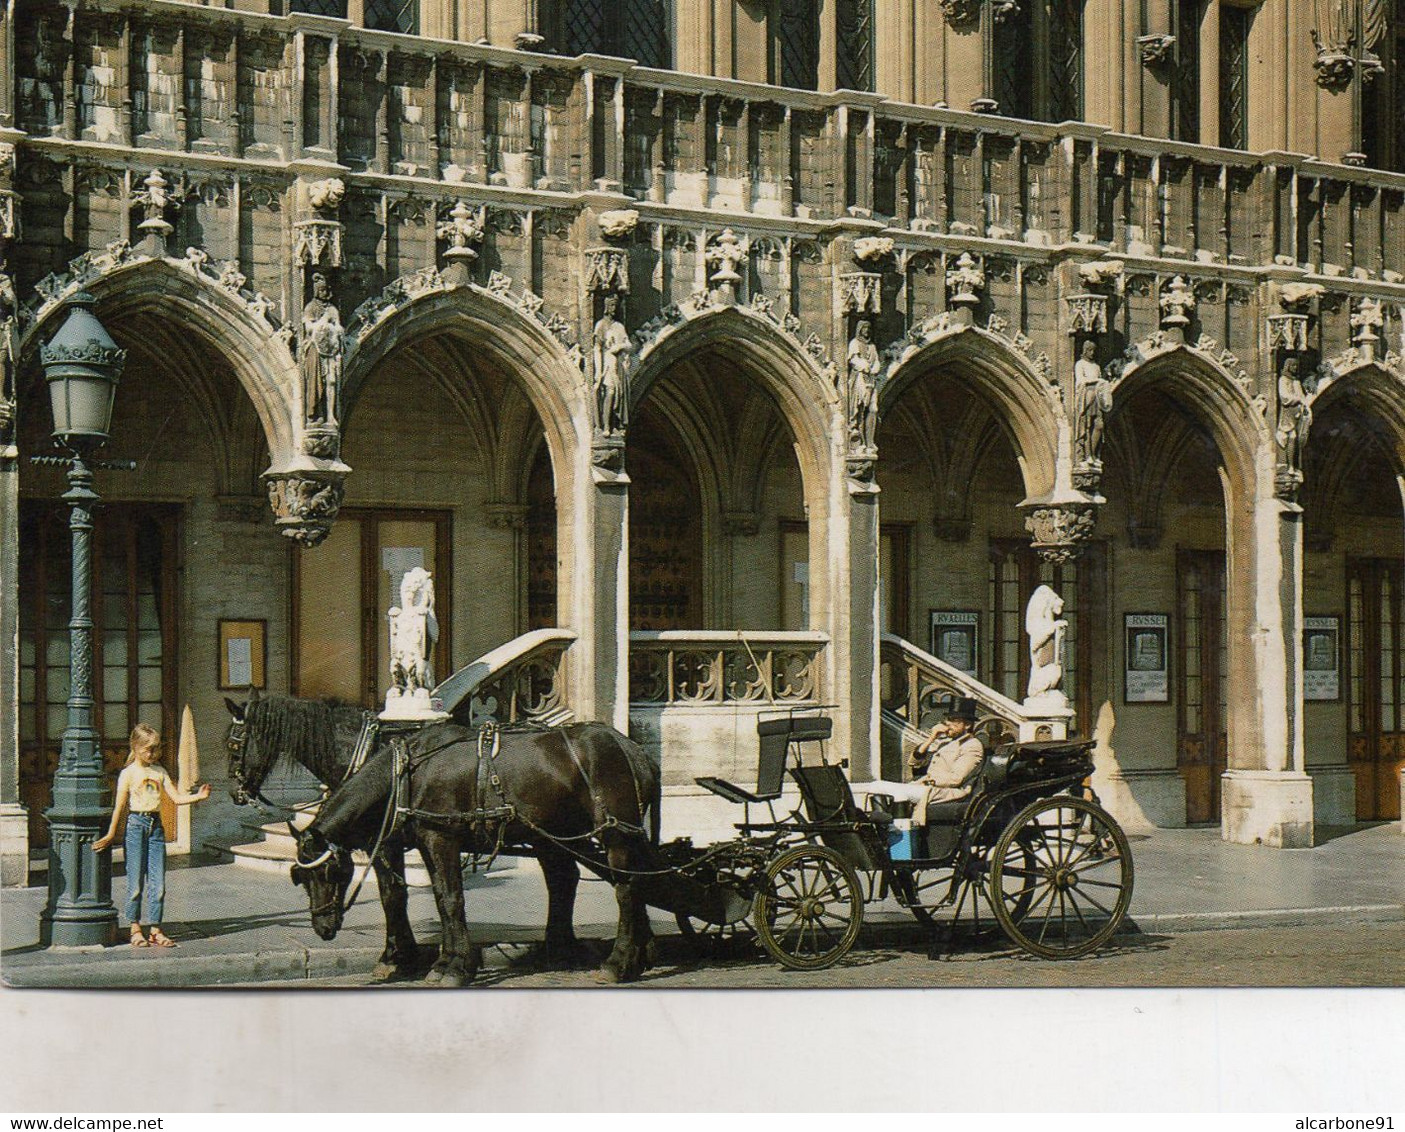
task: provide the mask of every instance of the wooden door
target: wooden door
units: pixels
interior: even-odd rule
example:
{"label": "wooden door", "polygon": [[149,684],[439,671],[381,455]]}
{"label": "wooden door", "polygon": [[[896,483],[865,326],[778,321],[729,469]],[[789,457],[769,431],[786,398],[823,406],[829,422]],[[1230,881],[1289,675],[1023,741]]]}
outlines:
{"label": "wooden door", "polygon": [[[94,719],[111,782],[125,760],[130,729],[140,721],[158,728],[166,739],[167,767],[173,770],[178,685],[176,568],[180,509],[169,505],[110,504],[96,511],[92,559],[93,679]],[[48,824],[43,815],[51,800],[52,782],[67,721],[71,555],[67,508],[57,503],[34,501],[22,505],[20,540],[20,797],[28,812],[30,846],[40,848],[48,845]]]}
{"label": "wooden door", "polygon": [[1402,720],[1402,688],[1401,597],[1405,582],[1405,569],[1400,560],[1352,558],[1347,562],[1348,620],[1347,674],[1349,691],[1348,758],[1356,782],[1356,811],[1358,820],[1394,820],[1400,817],[1399,775],[1405,760],[1405,724]]}
{"label": "wooden door", "polygon": [[1225,557],[1224,552],[1182,549],[1177,550],[1177,620],[1176,624],[1177,674],[1178,766],[1186,784],[1187,822],[1191,824],[1219,821],[1221,802],[1221,777],[1226,769],[1227,739],[1225,728],[1226,712]]}
{"label": "wooden door", "polygon": [[433,577],[438,638],[432,662],[435,683],[451,675],[452,605],[452,535],[450,514],[436,511],[343,508],[327,539],[312,549],[293,548],[293,694],[306,698],[327,697],[367,707],[382,705],[390,683],[388,653],[388,610],[399,603],[399,583],[405,572],[417,566],[428,570]]}

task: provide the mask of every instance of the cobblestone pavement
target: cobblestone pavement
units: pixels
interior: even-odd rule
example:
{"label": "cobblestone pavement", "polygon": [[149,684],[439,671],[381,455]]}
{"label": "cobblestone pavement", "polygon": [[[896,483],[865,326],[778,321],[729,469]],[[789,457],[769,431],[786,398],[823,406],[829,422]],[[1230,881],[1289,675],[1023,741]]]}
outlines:
{"label": "cobblestone pavement", "polygon": [[[1201,987],[1405,987],[1405,926],[1397,922],[1262,928],[1125,936],[1097,955],[1076,961],[1046,962],[1013,950],[1003,938],[961,939],[947,958],[933,960],[921,947],[858,948],[832,969],[816,972],[788,971],[743,942],[719,954],[707,956],[683,939],[664,940],[660,962],[636,986],[647,988],[942,988]],[[592,970],[532,972],[512,966],[521,953],[516,948],[492,948],[476,986],[512,989],[597,987]],[[365,985],[364,975],[320,980],[317,986],[346,988]],[[304,980],[276,985],[309,987]],[[401,989],[428,989],[405,983]]]}

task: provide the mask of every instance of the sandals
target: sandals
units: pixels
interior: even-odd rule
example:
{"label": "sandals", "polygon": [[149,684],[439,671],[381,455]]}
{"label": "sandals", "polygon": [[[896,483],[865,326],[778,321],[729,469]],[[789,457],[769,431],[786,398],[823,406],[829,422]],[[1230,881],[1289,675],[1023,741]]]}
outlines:
{"label": "sandals", "polygon": [[[130,945],[134,948],[145,948],[151,946],[151,942],[143,935],[142,930],[139,924],[132,924],[130,930]],[[153,937],[157,933],[153,932]]]}
{"label": "sandals", "polygon": [[149,942],[151,946],[166,948],[174,948],[178,946],[175,942],[168,937],[158,926],[151,930],[149,938]]}

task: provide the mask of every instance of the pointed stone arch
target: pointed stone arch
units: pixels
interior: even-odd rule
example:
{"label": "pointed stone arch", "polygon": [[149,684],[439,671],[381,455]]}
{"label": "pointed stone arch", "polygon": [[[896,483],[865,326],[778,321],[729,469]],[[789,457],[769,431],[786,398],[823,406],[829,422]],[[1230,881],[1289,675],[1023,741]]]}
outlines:
{"label": "pointed stone arch", "polygon": [[1156,336],[1135,345],[1112,368],[1114,379],[1111,386],[1112,414],[1140,391],[1157,385],[1182,404],[1208,429],[1221,455],[1234,492],[1252,498],[1259,488],[1266,461],[1271,481],[1274,452],[1265,401],[1251,393],[1251,381],[1236,359],[1203,338],[1196,346],[1174,343]]}
{"label": "pointed stone arch", "polygon": [[1364,357],[1354,349],[1323,364],[1319,371],[1317,389],[1309,401],[1316,417],[1336,404],[1349,398],[1353,405],[1365,408],[1384,426],[1390,439],[1390,452],[1398,473],[1405,473],[1405,365],[1393,355],[1382,361]]}
{"label": "pointed stone arch", "polygon": [[562,467],[582,443],[589,448],[590,416],[580,351],[572,339],[571,324],[559,316],[543,312],[540,299],[526,290],[514,296],[509,278],[495,274],[488,286],[453,283],[435,268],[395,279],[382,293],[358,307],[347,328],[348,352],[345,360],[342,395],[346,415],[352,414],[361,388],[375,366],[399,348],[425,335],[454,334],[469,338],[489,358],[507,367],[523,388],[542,421],[555,467]]}
{"label": "pointed stone arch", "polygon": [[36,365],[39,345],[57,329],[69,298],[84,289],[98,300],[98,317],[114,325],[127,316],[150,314],[179,324],[219,351],[229,364],[259,418],[274,467],[282,467],[296,458],[296,435],[292,397],[298,381],[297,369],[287,338],[273,317],[271,301],[246,287],[246,281],[233,264],[211,265],[207,255],[195,248],[183,259],[143,255],[119,241],[102,253],[85,255],[71,262],[68,273],[48,276],[38,284],[35,302],[28,309],[17,353],[21,373]]}
{"label": "pointed stone arch", "polygon": [[960,323],[944,313],[915,327],[906,340],[890,350],[879,399],[880,416],[889,411],[914,382],[943,368],[970,375],[970,388],[990,404],[1010,438],[1020,465],[1028,502],[1049,498],[1057,487],[1061,429],[1067,431],[1067,420],[1047,356],[1030,356],[1020,343],[994,331]]}
{"label": "pointed stone arch", "polygon": [[822,492],[835,456],[833,438],[839,435],[838,420],[840,405],[835,387],[834,370],[820,341],[813,335],[802,344],[791,316],[777,321],[769,307],[746,307],[731,305],[687,304],[675,307],[635,332],[640,348],[631,381],[631,403],[637,405],[662,373],[678,362],[704,351],[735,363],[752,374],[775,399],[796,441],[807,499]]}

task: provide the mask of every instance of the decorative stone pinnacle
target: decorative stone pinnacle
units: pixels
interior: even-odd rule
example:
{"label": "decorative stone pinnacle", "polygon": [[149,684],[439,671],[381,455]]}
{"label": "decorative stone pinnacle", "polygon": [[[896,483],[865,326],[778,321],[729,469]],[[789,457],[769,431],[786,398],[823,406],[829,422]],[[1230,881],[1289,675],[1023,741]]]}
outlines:
{"label": "decorative stone pinnacle", "polygon": [[1375,358],[1377,344],[1381,337],[1375,332],[1383,326],[1384,321],[1381,303],[1377,300],[1367,297],[1361,300],[1356,312],[1351,315],[1350,324],[1354,330],[1353,343],[1369,358]]}
{"label": "decorative stone pinnacle", "polygon": [[986,282],[983,269],[969,252],[962,252],[953,266],[947,269],[945,277],[947,288],[951,293],[948,300],[949,305],[959,312],[964,312],[969,319],[980,302],[979,292],[983,290]]}
{"label": "decorative stone pinnacle", "polygon": [[1159,297],[1159,303],[1162,313],[1161,326],[1169,330],[1178,330],[1183,332],[1190,323],[1189,313],[1196,307],[1196,300],[1192,288],[1181,275],[1176,275],[1170,281]]}

